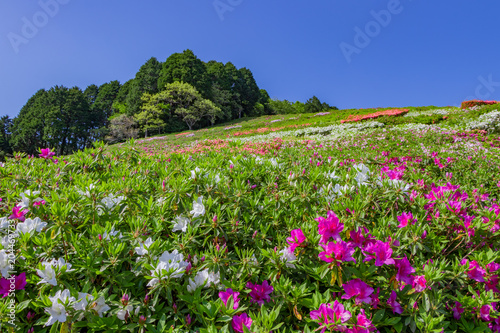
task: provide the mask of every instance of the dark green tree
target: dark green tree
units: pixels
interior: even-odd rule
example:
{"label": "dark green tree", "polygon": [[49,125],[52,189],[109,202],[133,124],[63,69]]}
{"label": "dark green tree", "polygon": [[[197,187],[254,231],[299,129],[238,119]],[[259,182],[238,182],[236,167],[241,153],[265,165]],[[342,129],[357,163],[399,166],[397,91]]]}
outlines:
{"label": "dark green tree", "polygon": [[127,111],[127,115],[134,115],[140,111],[142,103],[141,97],[145,93],[154,94],[158,92],[158,80],[161,68],[161,64],[156,58],[152,57],[140,68],[130,86],[130,89],[126,97]]}
{"label": "dark green tree", "polygon": [[80,149],[90,146],[94,138],[92,132],[97,128],[102,119],[97,119],[91,108],[85,95],[78,87],[68,88],[61,86],[56,86],[47,91],[46,107],[47,111],[47,122],[44,131],[44,137],[51,147],[57,148],[57,153],[61,155],[68,154]]}
{"label": "dark green tree", "polygon": [[47,108],[47,90],[41,89],[32,96],[22,108],[18,116],[13,119],[11,139],[10,143],[13,151],[19,151],[34,155],[40,147],[49,147],[48,143],[45,138],[44,133],[46,125],[48,109]]}
{"label": "dark green tree", "polygon": [[94,109],[98,109],[105,115],[106,119],[113,115],[113,104],[117,97],[119,93],[121,86],[119,82],[115,80],[108,83],[104,83],[99,87],[99,91],[94,104]]}
{"label": "dark green tree", "polygon": [[[237,90],[240,95],[241,100],[243,109],[243,113],[248,116],[252,115],[253,108],[258,101],[260,97],[260,91],[257,85],[252,73],[248,68],[242,68],[238,70],[238,78],[240,82],[236,86]],[[241,112],[238,117],[241,118]]]}
{"label": "dark green tree", "polygon": [[168,57],[163,64],[158,81],[158,87],[161,92],[167,84],[175,82],[182,82],[187,83],[196,88],[196,90],[200,92],[203,98],[210,98],[211,88],[207,73],[207,69],[204,63],[194,55],[193,51],[189,50],[186,50],[182,53],[175,53]]}
{"label": "dark green tree", "polygon": [[0,118],[0,160],[4,160],[6,155],[8,154],[12,154],[12,149],[10,144],[11,136],[11,131],[13,123],[11,118],[7,115]]}
{"label": "dark green tree", "polygon": [[315,113],[323,111],[323,106],[320,101],[316,96],[314,96],[311,98],[305,103],[304,112],[309,113]]}
{"label": "dark green tree", "polygon": [[95,102],[99,92],[99,88],[97,85],[93,84],[91,84],[83,92],[90,106],[92,106]]}

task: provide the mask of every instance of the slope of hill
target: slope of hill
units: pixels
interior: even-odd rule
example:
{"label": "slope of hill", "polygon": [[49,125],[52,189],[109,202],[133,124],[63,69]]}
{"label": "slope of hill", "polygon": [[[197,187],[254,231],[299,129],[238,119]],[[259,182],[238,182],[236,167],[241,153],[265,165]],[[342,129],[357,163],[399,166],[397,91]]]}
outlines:
{"label": "slope of hill", "polygon": [[296,332],[330,331],[353,332],[480,332],[497,331],[500,249],[500,138],[498,134],[498,113],[492,105],[473,109],[425,108],[345,110],[329,114],[261,117],[199,131],[143,139],[107,147],[101,144],[70,156],[56,157],[47,149],[38,157],[10,159],[0,166],[1,247],[0,254],[1,293],[9,296],[0,301],[1,331],[70,332]]}

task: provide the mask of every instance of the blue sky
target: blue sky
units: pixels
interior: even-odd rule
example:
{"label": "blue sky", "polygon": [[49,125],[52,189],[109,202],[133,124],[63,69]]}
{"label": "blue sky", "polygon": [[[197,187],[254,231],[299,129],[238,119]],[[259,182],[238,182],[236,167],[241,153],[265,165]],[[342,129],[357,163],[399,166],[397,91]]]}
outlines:
{"label": "blue sky", "polygon": [[428,105],[457,105],[463,100],[471,97],[500,100],[499,36],[498,15],[500,4],[499,0],[468,1],[374,0],[321,0],[315,1],[293,0],[185,0],[181,1],[165,0],[134,1],[130,0],[52,0],[32,1],[5,0],[0,3],[0,115],[16,116],[23,105],[39,89],[60,85],[85,87],[90,84],[101,84],[116,79],[123,83],[134,76],[141,65],[153,55],[163,62],[169,55],[190,48],[202,60],[232,61],[236,66],[251,69],[260,87],[268,90],[271,97],[304,101],[313,95],[340,108],[394,107]]}

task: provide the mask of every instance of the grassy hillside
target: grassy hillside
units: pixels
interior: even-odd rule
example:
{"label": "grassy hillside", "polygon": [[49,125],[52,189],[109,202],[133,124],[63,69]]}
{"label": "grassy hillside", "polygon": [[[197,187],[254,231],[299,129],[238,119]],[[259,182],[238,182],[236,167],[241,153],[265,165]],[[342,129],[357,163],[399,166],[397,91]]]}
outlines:
{"label": "grassy hillside", "polygon": [[344,110],[320,116],[308,115],[262,117],[193,132],[194,136],[172,134],[107,147],[101,144],[70,156],[54,157],[47,150],[38,157],[17,157],[0,166],[0,275],[0,292],[6,296],[0,303],[1,332],[158,332],[243,333],[338,331],[345,332],[498,332],[498,308],[500,253],[500,145],[498,112],[490,106],[475,109],[439,108],[408,108],[403,115],[382,117],[351,123],[341,123],[353,115],[368,115],[386,109]]}

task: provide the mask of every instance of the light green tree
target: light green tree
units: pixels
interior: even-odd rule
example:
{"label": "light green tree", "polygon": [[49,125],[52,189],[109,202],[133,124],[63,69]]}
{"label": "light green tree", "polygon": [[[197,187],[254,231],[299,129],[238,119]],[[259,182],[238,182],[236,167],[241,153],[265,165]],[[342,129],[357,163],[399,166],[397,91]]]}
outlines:
{"label": "light green tree", "polygon": [[159,94],[152,95],[148,93],[144,93],[141,98],[142,102],[141,111],[133,117],[137,123],[138,123],[141,129],[145,133],[145,137],[149,136],[147,131],[160,130],[166,125],[162,119],[163,114],[169,109],[169,106],[164,104],[158,97]]}

